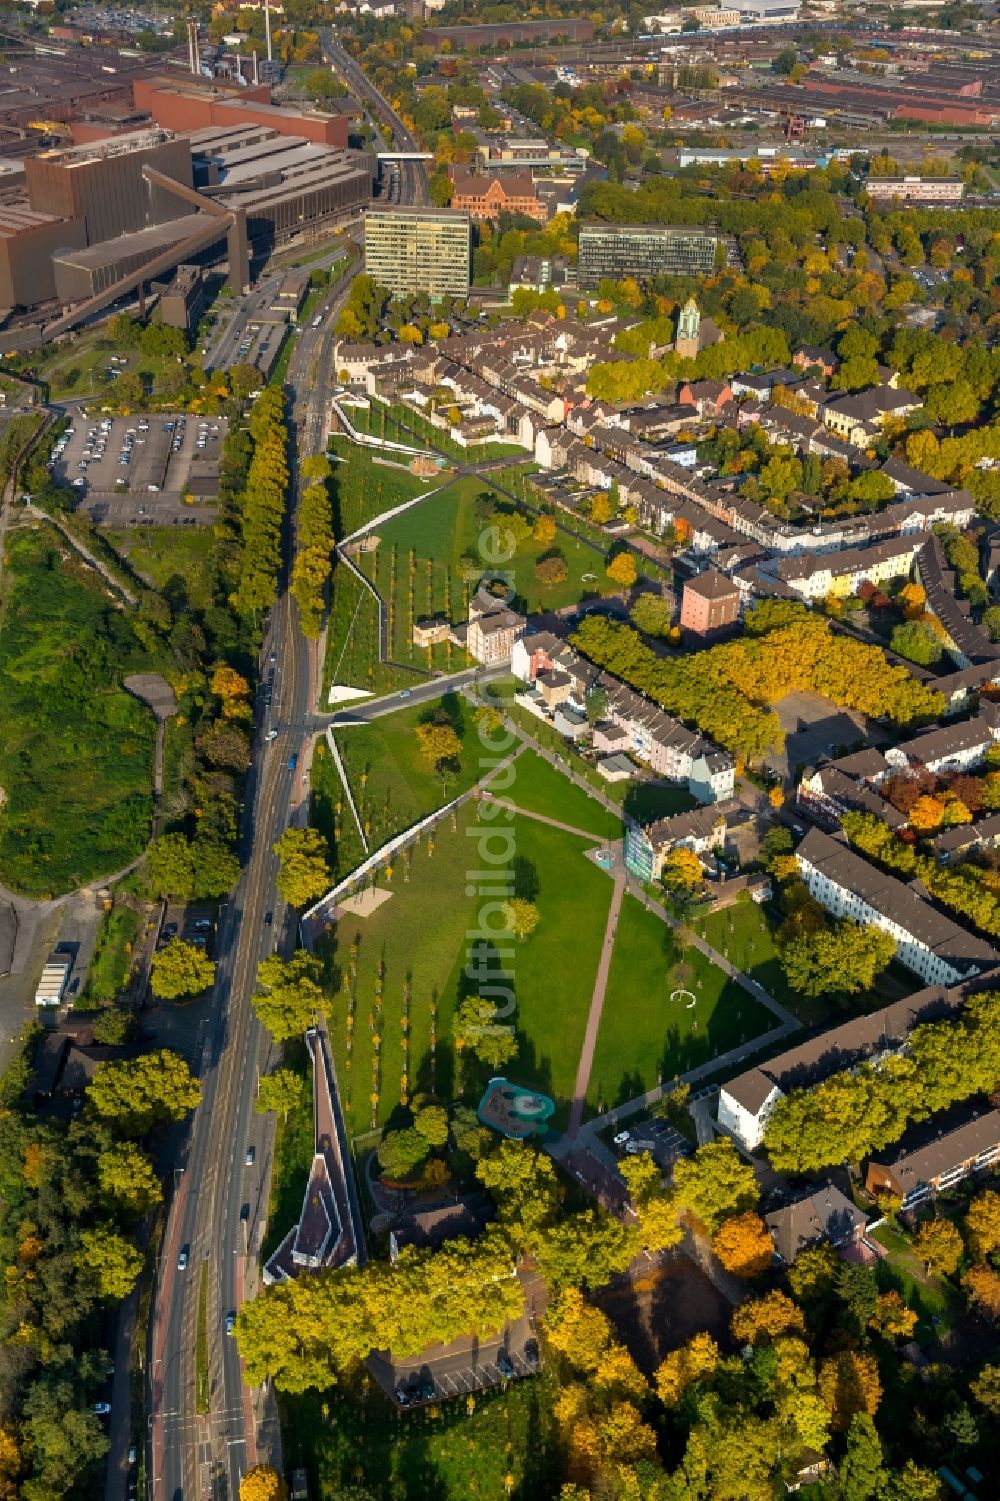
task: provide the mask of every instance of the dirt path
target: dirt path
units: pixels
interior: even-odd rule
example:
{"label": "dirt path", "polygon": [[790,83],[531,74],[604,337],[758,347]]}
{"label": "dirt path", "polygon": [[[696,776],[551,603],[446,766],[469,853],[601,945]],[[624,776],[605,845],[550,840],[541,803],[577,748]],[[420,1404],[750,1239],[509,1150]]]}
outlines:
{"label": "dirt path", "polygon": [[567,1134],[570,1139],[575,1138],[580,1128],[601,1019],[618,923],[625,891],[625,875],[620,870],[615,876],[601,957],[596,975],[587,1025],[579,1062]]}

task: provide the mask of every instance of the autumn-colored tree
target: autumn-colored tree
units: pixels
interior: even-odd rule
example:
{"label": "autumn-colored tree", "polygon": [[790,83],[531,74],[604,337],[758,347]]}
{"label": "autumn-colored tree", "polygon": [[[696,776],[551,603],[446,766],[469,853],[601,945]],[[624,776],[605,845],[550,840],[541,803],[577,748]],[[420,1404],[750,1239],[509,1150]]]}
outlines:
{"label": "autumn-colored tree", "polygon": [[431,721],[417,725],[414,733],[424,759],[434,768],[444,763],[453,762],[460,756],[462,745],[460,738],[454,728],[448,724],[440,724]]}
{"label": "autumn-colored tree", "polygon": [[537,580],[541,585],[549,586],[564,582],[568,576],[568,569],[564,558],[557,553],[541,559],[536,563],[534,571]]}
{"label": "autumn-colored tree", "polygon": [[183,1057],[169,1050],[164,1049],[130,1060],[113,1060],[99,1065],[87,1090],[87,1105],[101,1118],[116,1122],[121,1130],[140,1136],[158,1120],[181,1120],[200,1102],[200,1086]]}
{"label": "autumn-colored tree", "polygon": [[977,1377],[970,1383],[970,1390],[975,1399],[995,1417],[1000,1415],[1000,1365],[987,1364],[982,1367]]}
{"label": "autumn-colored tree", "polygon": [[749,1300],[738,1307],[732,1315],[731,1325],[734,1338],[741,1344],[771,1343],[777,1339],[787,1335],[805,1335],[805,1325],[801,1310],[784,1294],[779,1291],[774,1291],[761,1298]]}
{"label": "autumn-colored tree", "polygon": [[974,1197],[969,1205],[965,1218],[965,1227],[969,1240],[969,1245],[973,1258],[978,1261],[987,1261],[1000,1246],[1000,1193],[988,1189]]}
{"label": "autumn-colored tree", "polygon": [[589,1373],[597,1369],[604,1351],[612,1341],[613,1334],[611,1322],[602,1311],[586,1300],[578,1288],[568,1288],[560,1296],[545,1315],[549,1343],[564,1356],[578,1372]]}
{"label": "autumn-colored tree", "polygon": [[718,1345],[707,1332],[697,1334],[684,1346],[670,1353],[657,1369],[654,1379],[658,1396],[666,1407],[676,1407],[687,1390],[693,1385],[711,1381],[718,1366],[720,1356]]}
{"label": "autumn-colored tree", "polygon": [[19,1493],[19,1478],[22,1466],[21,1454],[15,1434],[7,1427],[0,1426],[0,1501],[18,1501]]}
{"label": "autumn-colored tree", "polygon": [[97,1160],[97,1177],[102,1192],[106,1197],[134,1214],[142,1214],[162,1200],[162,1189],[151,1160],[138,1146],[129,1142],[122,1142],[101,1152]]}
{"label": "autumn-colored tree", "polygon": [[920,833],[929,833],[940,827],[944,816],[944,805],[940,799],[931,795],[923,795],[914,803],[909,813],[909,824],[916,831]]}
{"label": "autumn-colored tree", "polygon": [[929,1274],[949,1276],[955,1272],[963,1254],[962,1236],[949,1220],[935,1216],[922,1222],[919,1226],[914,1237],[913,1246],[914,1253],[924,1264]]}
{"label": "autumn-colored tree", "polygon": [[516,1035],[513,1027],[499,1022],[497,1009],[493,1002],[480,996],[470,996],[461,1002],[454,1015],[452,1026],[455,1047],[460,1053],[468,1050],[493,1069],[499,1069],[515,1057],[518,1050]]}
{"label": "autumn-colored tree", "polygon": [[898,1291],[891,1290],[878,1297],[874,1314],[869,1320],[869,1326],[888,1339],[909,1339],[915,1330],[918,1320],[917,1313],[906,1305]]}
{"label": "autumn-colored tree", "polygon": [[987,1265],[976,1265],[967,1270],[962,1279],[964,1285],[971,1300],[976,1304],[983,1315],[992,1320],[1000,1319],[1000,1276]]}
{"label": "autumn-colored tree", "polygon": [[608,493],[601,489],[592,499],[590,514],[591,518],[597,525],[603,525],[611,519],[612,507]]}
{"label": "autumn-colored tree", "polygon": [[239,1501],[286,1501],[288,1493],[286,1485],[280,1474],[269,1465],[259,1464],[247,1471],[240,1480]]}
{"label": "autumn-colored tree", "polygon": [[632,553],[623,551],[615,555],[608,564],[606,570],[607,576],[624,591],[634,587],[638,574],[637,566]]}
{"label": "autumn-colored tree", "polygon": [[236,718],[243,717],[250,694],[250,686],[246,678],[233,668],[225,664],[221,664],[215,668],[211,680],[211,691],[222,700],[224,716]]}
{"label": "autumn-colored tree", "polygon": [[819,1371],[819,1392],[832,1416],[833,1426],[840,1431],[846,1431],[856,1413],[863,1412],[873,1417],[878,1408],[882,1394],[877,1361],[874,1356],[858,1350],[846,1349],[821,1361]]}
{"label": "autumn-colored tree", "polygon": [[294,907],[302,907],[319,898],[329,888],[331,879],[327,856],[326,842],[317,830],[311,828],[288,827],[273,848],[279,859],[277,886],[280,897]]}
{"label": "autumn-colored tree", "polygon": [[506,926],[522,941],[529,937],[538,925],[540,918],[537,906],[532,902],[522,898],[515,897],[503,903],[503,913]]}
{"label": "autumn-colored tree", "polygon": [[281,1115],[283,1120],[287,1121],[288,1115],[300,1102],[305,1091],[305,1083],[302,1076],[285,1067],[260,1077],[255,1107],[257,1113],[264,1114],[273,1112]]}
{"label": "autumn-colored tree", "polygon": [[550,545],[555,539],[557,529],[555,519],[546,514],[542,514],[536,519],[533,529],[534,540],[544,546]]}
{"label": "autumn-colored tree", "polygon": [[907,618],[918,618],[926,605],[926,592],[922,585],[911,581],[906,584],[900,591],[898,598]]}
{"label": "autumn-colored tree", "polygon": [[662,879],[669,888],[676,891],[689,891],[702,884],[704,874],[700,859],[695,852],[683,846],[676,846],[667,856],[663,866]]}
{"label": "autumn-colored tree", "polygon": [[772,1239],[763,1220],[754,1211],[747,1211],[723,1222],[712,1238],[712,1249],[725,1268],[739,1278],[750,1279],[767,1270],[773,1261],[774,1251]]}
{"label": "autumn-colored tree", "polygon": [[674,1192],[678,1205],[710,1235],[728,1216],[756,1207],[760,1191],[753,1168],[741,1160],[730,1138],[722,1138],[699,1147],[690,1158],[678,1160],[674,1170]]}

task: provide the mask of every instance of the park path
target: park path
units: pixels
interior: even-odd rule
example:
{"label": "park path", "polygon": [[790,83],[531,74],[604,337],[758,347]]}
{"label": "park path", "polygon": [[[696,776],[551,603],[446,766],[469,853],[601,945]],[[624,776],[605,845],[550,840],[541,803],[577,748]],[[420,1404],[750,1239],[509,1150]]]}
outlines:
{"label": "park path", "polygon": [[523,808],[506,798],[496,796],[484,786],[481,793],[482,798],[500,804],[519,816],[523,816],[572,835],[584,838],[600,844],[605,844],[617,842],[580,828],[555,819],[550,816],[531,810]]}
{"label": "park path", "polygon": [[603,1009],[618,923],[626,885],[624,871],[615,872],[612,894],[601,955],[595,979],[587,1025],[580,1055],[567,1134],[572,1139],[576,1137],[580,1128]]}

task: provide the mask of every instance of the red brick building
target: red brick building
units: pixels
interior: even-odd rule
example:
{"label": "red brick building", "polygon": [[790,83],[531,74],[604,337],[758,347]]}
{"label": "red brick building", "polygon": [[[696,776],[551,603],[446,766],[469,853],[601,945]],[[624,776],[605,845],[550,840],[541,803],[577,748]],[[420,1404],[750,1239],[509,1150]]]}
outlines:
{"label": "red brick building", "polygon": [[536,195],[531,173],[509,173],[495,176],[471,174],[457,169],[453,173],[453,192],[451,208],[468,212],[473,219],[496,221],[502,213],[524,215],[544,224],[547,217],[545,208]]}
{"label": "red brick building", "polygon": [[733,582],[716,570],[710,568],[684,583],[680,621],[681,629],[702,636],[710,635],[728,628],[736,623],[739,617],[740,594]]}

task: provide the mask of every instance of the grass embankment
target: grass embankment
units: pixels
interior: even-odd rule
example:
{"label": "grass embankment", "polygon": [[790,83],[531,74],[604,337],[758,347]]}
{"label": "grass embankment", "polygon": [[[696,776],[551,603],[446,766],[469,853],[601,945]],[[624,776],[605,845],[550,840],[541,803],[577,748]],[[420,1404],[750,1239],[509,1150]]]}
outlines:
{"label": "grass embankment", "polygon": [[[337,741],[368,844],[373,850],[472,786],[488,768],[468,703],[451,693],[429,704],[414,705],[367,724],[339,732]],[[312,769],[313,820],[330,841],[336,873],[343,876],[361,862],[365,853],[338,775],[325,743],[319,742]],[[442,709],[459,736],[461,747],[457,767],[442,778],[424,758],[414,732],[420,723]]]}
{"label": "grass embankment", "polygon": [[131,968],[132,950],[142,924],[142,915],[130,906],[118,905],[106,914],[99,932],[93,957],[89,966],[82,1001],[87,1004],[94,1003],[105,1004],[115,1000],[124,988]]}
{"label": "grass embankment", "polygon": [[520,444],[495,440],[468,447],[464,447],[414,409],[399,405],[389,407],[374,401],[369,408],[349,407],[344,409],[358,431],[390,441],[398,442],[412,447],[434,449],[466,465],[526,456],[526,451]]}
{"label": "grass embankment", "polygon": [[0,822],[0,880],[27,895],[46,898],[108,876],[138,857],[148,839],[152,809],[152,765],[155,728],[152,714],[120,686],[125,674],[154,666],[138,645],[126,616],[114,606],[102,581],[76,557],[49,526],[41,526],[8,537],[0,626],[0,786],[4,791]]}
{"label": "grass embankment", "polygon": [[305,1080],[306,1087],[299,1102],[285,1120],[278,1115],[267,1219],[267,1230],[262,1249],[261,1262],[266,1261],[299,1218],[314,1151],[312,1066],[304,1041],[285,1043],[281,1067],[294,1071]]}

